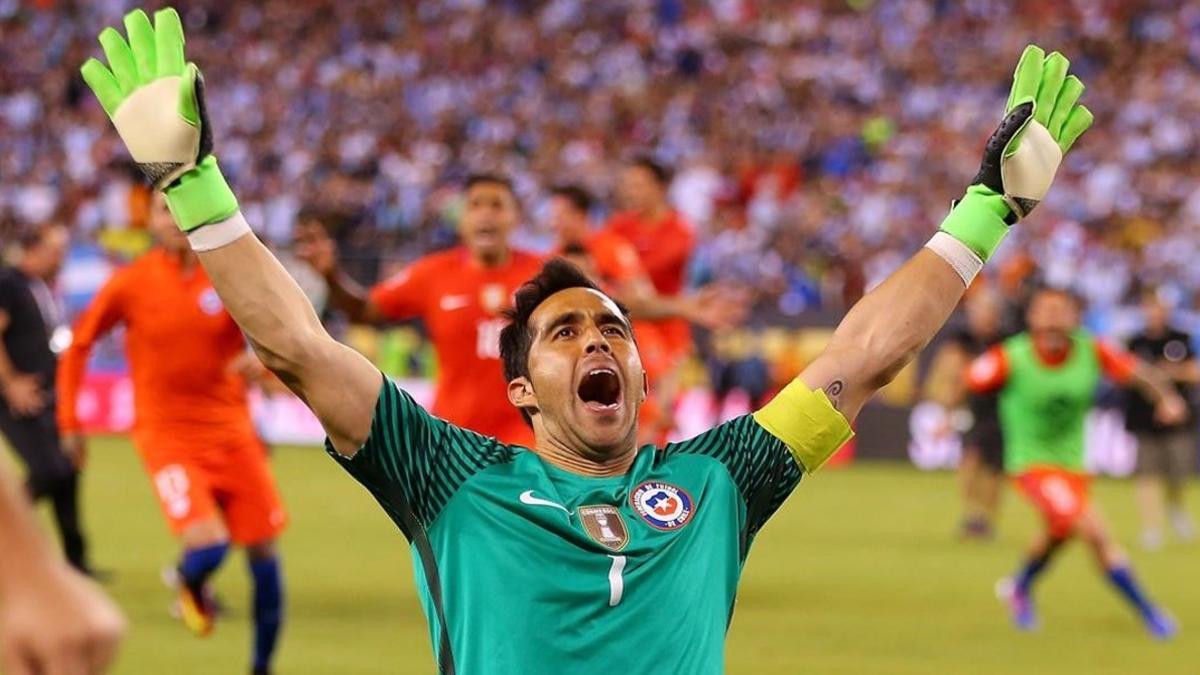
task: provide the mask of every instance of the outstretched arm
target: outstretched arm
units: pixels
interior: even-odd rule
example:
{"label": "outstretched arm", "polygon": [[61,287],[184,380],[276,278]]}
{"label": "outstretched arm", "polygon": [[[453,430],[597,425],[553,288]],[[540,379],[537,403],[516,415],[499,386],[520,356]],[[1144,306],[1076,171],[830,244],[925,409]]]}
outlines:
{"label": "outstretched arm", "polygon": [[339,453],[353,455],[368,435],[383,376],[364,357],[333,340],[324,330],[306,296],[271,253],[252,234],[212,154],[213,142],[204,99],[204,83],[196,66],[185,62],[183,32],[178,14],[171,8],[156,12],[154,26],[142,10],[131,12],[123,19],[130,41],[109,27],[99,37],[110,67],[92,58],[82,68],[83,77],[109,115],[140,169],[164,195],[178,225],[188,236],[221,299],[263,360],[316,414]]}
{"label": "outstretched arm", "polygon": [[979,173],[927,246],[850,310],[824,352],[800,374],[799,382],[780,396],[801,401],[809,390],[819,390],[846,418],[854,419],[867,399],[896,375],[940,329],[973,279],[1006,235],[1010,226],[1029,213],[1047,193],[1061,159],[1092,121],[1091,113],[1077,103],[1084,87],[1076,77],[1066,75],[1070,63],[1058,52],[1046,56],[1040,48],[1028,46],[1018,63],[1003,122],[988,141]]}

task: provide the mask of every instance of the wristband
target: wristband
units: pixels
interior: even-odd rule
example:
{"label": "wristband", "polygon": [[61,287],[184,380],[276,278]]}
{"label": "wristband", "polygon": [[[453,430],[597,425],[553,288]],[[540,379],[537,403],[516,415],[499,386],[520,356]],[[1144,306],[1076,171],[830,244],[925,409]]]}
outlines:
{"label": "wristband", "polygon": [[940,229],[968,247],[981,261],[986,262],[1007,235],[1010,228],[1007,219],[1012,217],[1012,213],[1003,195],[982,184],[975,184],[970,186],[964,196],[942,222]]}
{"label": "wristband", "polygon": [[168,206],[179,228],[186,233],[202,226],[227,220],[238,211],[238,203],[220,170],[215,157],[209,154],[194,168],[188,171],[164,190]]}
{"label": "wristband", "polygon": [[938,231],[925,246],[946,261],[959,275],[968,288],[982,268],[984,263],[982,259],[966,245],[946,232]]}
{"label": "wristband", "polygon": [[197,252],[210,251],[227,245],[247,234],[253,234],[251,229],[241,212],[237,211],[230,217],[222,221],[198,227],[188,232],[187,236],[192,249]]}

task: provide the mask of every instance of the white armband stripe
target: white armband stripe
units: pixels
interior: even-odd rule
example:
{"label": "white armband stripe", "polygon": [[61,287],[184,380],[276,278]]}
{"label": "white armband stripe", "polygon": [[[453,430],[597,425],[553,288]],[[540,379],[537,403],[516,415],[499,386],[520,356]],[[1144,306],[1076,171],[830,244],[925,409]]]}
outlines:
{"label": "white armband stripe", "polygon": [[187,236],[192,249],[197,252],[210,251],[227,245],[247,234],[253,234],[251,229],[241,212],[238,211],[225,220],[202,226],[193,230]]}
{"label": "white armband stripe", "polygon": [[984,263],[982,259],[963,243],[951,235],[943,231],[939,231],[931,239],[926,246],[952,266],[962,279],[965,285],[969,287],[982,268]]}

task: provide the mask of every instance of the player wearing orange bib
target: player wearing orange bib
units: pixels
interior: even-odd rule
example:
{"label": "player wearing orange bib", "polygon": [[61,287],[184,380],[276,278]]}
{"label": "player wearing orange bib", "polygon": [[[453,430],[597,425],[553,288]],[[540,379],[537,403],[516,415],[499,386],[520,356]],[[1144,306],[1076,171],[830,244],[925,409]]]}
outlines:
{"label": "player wearing orange bib", "polygon": [[499,353],[499,335],[506,322],[501,312],[510,306],[514,291],[541,269],[541,258],[512,248],[508,239],[518,223],[521,211],[509,181],[494,175],[476,175],[468,179],[465,190],[465,206],[460,225],[461,246],[423,257],[398,274],[366,292],[337,267],[335,244],[319,226],[305,226],[297,236],[297,254],[320,272],[329,284],[331,302],[354,321],[370,323],[421,318],[434,346],[438,365],[433,414],[453,423],[507,443],[527,446],[533,442],[532,432],[516,410],[491,404],[507,395]]}
{"label": "player wearing orange bib", "polygon": [[185,624],[200,636],[212,632],[214,613],[205,585],[225,557],[231,541],[246,548],[254,584],[255,642],[253,672],[267,673],[282,620],[283,594],[275,539],[285,526],[286,516],[268,464],[266,449],[257,437],[250,414],[243,371],[252,361],[240,330],[225,309],[183,235],[178,231],[160,196],[152,206],[151,225],[161,245],[112,275],[77,321],[71,345],[62,358],[58,376],[61,398],[58,413],[64,444],[82,447],[81,427],[75,409],[92,345],[119,323],[125,325],[125,348],[133,381],[135,416],[133,438],[171,529],[185,547],[179,566],[180,608]]}

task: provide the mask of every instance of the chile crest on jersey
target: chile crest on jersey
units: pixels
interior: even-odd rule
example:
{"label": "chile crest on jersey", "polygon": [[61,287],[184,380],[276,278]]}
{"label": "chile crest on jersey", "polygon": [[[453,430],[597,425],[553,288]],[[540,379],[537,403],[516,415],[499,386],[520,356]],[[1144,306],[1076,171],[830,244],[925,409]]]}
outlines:
{"label": "chile crest on jersey", "polygon": [[666,531],[679,529],[689,522],[694,512],[694,500],[684,489],[669,484],[655,481],[648,481],[637,486],[630,495],[630,504],[646,523],[657,529]]}

